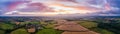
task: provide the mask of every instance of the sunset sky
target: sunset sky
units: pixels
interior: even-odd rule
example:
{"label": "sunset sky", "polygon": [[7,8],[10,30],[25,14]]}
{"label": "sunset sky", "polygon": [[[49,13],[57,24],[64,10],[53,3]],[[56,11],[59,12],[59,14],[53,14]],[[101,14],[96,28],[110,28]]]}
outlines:
{"label": "sunset sky", "polygon": [[120,1],[120,0],[0,0],[0,15],[5,16],[5,15],[10,16],[14,15],[15,16],[19,16],[20,15],[25,16],[23,15],[28,16],[26,15],[35,16],[41,16],[42,15],[46,16],[50,15],[48,16],[53,15],[59,15],[64,14],[62,15],[67,14],[75,14],[86,15],[87,14],[92,15],[96,15],[94,14],[98,15],[102,15],[105,16],[109,15],[113,16],[117,15],[117,17],[120,13],[120,8],[119,10],[120,6],[120,5],[118,5]]}

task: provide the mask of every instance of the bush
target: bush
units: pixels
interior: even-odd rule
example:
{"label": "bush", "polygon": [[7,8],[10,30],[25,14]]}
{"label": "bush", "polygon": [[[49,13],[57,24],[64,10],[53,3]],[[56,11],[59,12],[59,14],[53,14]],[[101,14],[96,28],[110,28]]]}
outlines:
{"label": "bush", "polygon": [[55,22],[53,21],[49,21],[51,22],[40,22],[41,25],[46,28],[54,28],[55,24],[54,26]]}
{"label": "bush", "polygon": [[40,24],[40,22],[37,22],[34,21],[30,22],[21,22],[20,26],[21,25],[30,24]]}
{"label": "bush", "polygon": [[0,23],[0,28],[4,30],[9,30],[14,29],[14,25],[2,23],[1,25]]}
{"label": "bush", "polygon": [[30,34],[24,29],[18,29],[16,30],[11,32],[11,34]]}
{"label": "bush", "polygon": [[61,34],[62,31],[58,31],[53,29],[44,29],[42,30],[37,32],[36,34]]}
{"label": "bush", "polygon": [[114,34],[114,33],[104,29],[102,31],[101,29],[101,34]]}
{"label": "bush", "polygon": [[0,29],[0,34],[5,34],[5,31],[1,30]]}
{"label": "bush", "polygon": [[78,23],[80,24],[80,25],[86,28],[92,28],[97,27],[98,24],[94,22],[86,21],[82,21]]}
{"label": "bush", "polygon": [[92,30],[101,34],[114,34],[114,33],[105,29],[97,28],[93,28],[90,30]]}

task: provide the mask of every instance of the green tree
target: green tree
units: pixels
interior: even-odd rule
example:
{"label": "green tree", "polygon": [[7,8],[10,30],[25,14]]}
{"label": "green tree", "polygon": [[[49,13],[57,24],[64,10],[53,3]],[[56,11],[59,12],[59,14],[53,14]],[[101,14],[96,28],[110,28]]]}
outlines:
{"label": "green tree", "polygon": [[40,22],[34,21],[30,22],[32,21],[28,22],[30,21],[26,22],[28,21],[24,22],[20,22],[22,23],[19,25],[31,24],[40,24]]}
{"label": "green tree", "polygon": [[88,28],[92,28],[97,27],[98,24],[94,22],[88,21],[82,21],[78,23],[84,27]]}
{"label": "green tree", "polygon": [[112,32],[105,29],[97,28],[94,28],[90,29],[101,34],[116,34]]}
{"label": "green tree", "polygon": [[5,30],[9,30],[14,29],[14,25],[2,23],[1,25],[0,23],[0,28]]}
{"label": "green tree", "polygon": [[53,24],[47,24],[47,25],[43,27],[47,28],[54,28],[55,25]]}
{"label": "green tree", "polygon": [[35,24],[39,24],[41,23],[37,21],[33,21],[28,23]]}
{"label": "green tree", "polygon": [[11,32],[11,34],[30,34],[24,29],[18,29],[16,30]]}
{"label": "green tree", "polygon": [[44,29],[42,30],[37,32],[36,34],[61,34],[62,32],[63,31],[59,31],[52,29]]}
{"label": "green tree", "polygon": [[5,34],[5,31],[1,30],[0,29],[0,34]]}
{"label": "green tree", "polygon": [[44,26],[46,28],[54,28],[55,27],[54,23],[55,25],[55,21],[50,21],[46,22],[40,22],[40,24]]}
{"label": "green tree", "polygon": [[103,29],[102,31],[101,29],[101,34],[115,34],[113,32]]}

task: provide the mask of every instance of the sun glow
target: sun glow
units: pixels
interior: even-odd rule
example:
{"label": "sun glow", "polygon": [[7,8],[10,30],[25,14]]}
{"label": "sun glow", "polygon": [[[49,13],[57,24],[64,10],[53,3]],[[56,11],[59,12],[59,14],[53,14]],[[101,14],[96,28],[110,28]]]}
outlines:
{"label": "sun glow", "polygon": [[[5,15],[13,14],[17,14],[28,15],[53,15],[66,14],[90,14],[99,12],[111,10],[111,6],[110,6],[108,2],[107,4],[107,0],[103,0],[106,1],[102,3],[104,4],[98,5],[100,3],[96,4],[90,4],[88,1],[96,2],[92,0],[87,0],[83,1],[81,0],[82,1],[75,0],[74,2],[70,1],[65,1],[51,0],[38,0],[40,1],[36,0],[31,0],[31,1],[27,3],[19,4],[19,6],[15,7],[16,9],[9,12],[5,13]],[[33,4],[31,5],[29,7],[29,4]],[[36,10],[37,11],[32,11],[32,10]],[[76,1],[76,2],[75,3],[75,1]],[[21,6],[20,7],[20,5],[21,5]],[[41,9],[42,9],[42,10],[41,11]],[[29,10],[29,11],[28,12],[28,10]],[[30,10],[31,10],[31,11],[30,12]],[[17,12],[16,13],[16,11],[17,11]]]}
{"label": "sun glow", "polygon": [[82,6],[76,7],[71,7],[58,5],[49,5],[49,7],[51,7],[54,11],[55,9],[56,13],[67,14],[79,14],[77,13],[82,14],[92,13],[97,11],[97,9],[95,10]]}

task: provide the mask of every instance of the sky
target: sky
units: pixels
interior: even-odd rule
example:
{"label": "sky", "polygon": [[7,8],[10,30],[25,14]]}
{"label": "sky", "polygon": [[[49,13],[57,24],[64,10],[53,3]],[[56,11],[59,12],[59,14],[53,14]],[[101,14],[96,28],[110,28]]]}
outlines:
{"label": "sky", "polygon": [[59,15],[72,14],[87,15],[99,15],[106,16],[108,15],[113,16],[117,16],[115,15],[119,16],[120,12],[120,5],[119,4],[120,0],[0,0],[0,15],[5,16],[5,15],[10,16],[14,15],[15,16],[44,16]]}

